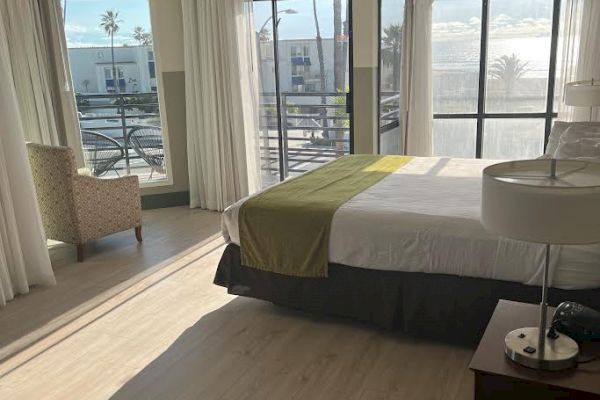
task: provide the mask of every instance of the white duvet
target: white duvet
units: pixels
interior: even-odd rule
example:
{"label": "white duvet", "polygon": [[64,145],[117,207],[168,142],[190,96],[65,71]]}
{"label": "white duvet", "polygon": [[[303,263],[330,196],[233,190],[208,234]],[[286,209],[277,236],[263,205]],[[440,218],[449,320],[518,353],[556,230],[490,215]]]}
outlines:
{"label": "white duvet", "polygon": [[[544,246],[500,238],[486,231],[480,223],[481,176],[483,168],[496,162],[491,160],[418,157],[347,202],[336,211],[332,223],[329,247],[329,262],[369,269],[435,273],[513,281],[531,285],[540,285],[544,259]],[[600,288],[600,245],[580,246],[553,246],[551,254],[550,286],[566,289]],[[226,240],[239,245],[238,212],[244,199],[226,209],[223,215],[223,235]]]}

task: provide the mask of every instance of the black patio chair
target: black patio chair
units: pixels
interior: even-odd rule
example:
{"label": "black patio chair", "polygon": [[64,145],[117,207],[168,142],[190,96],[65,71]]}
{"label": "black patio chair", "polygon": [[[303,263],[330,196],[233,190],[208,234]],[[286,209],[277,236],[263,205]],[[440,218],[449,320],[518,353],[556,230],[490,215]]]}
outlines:
{"label": "black patio chair", "polygon": [[131,146],[139,157],[143,159],[151,168],[150,179],[155,171],[162,174],[165,174],[164,159],[164,152],[162,132],[161,128],[150,126],[136,126],[129,132],[128,139],[129,146]]}
{"label": "black patio chair", "polygon": [[112,169],[119,175],[115,167],[118,162],[125,157],[125,151],[122,145],[114,139],[98,132],[87,130],[81,130],[83,150],[86,167],[90,169],[93,175],[97,177],[102,176]]}

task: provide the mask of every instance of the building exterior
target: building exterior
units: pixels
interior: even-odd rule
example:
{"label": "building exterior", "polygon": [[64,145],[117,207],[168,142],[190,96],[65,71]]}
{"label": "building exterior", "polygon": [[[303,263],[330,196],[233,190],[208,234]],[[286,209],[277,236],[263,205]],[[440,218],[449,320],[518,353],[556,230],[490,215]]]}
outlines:
{"label": "building exterior", "polygon": [[[76,92],[81,94],[112,93],[116,91],[115,83],[113,79],[111,47],[91,47],[87,48],[68,48],[73,84]],[[118,81],[120,92],[125,93],[156,92],[157,88],[155,61],[152,46],[114,47],[115,59],[115,66],[119,76]]]}
{"label": "building exterior", "polygon": [[[287,40],[278,40],[280,87],[281,92],[321,92],[320,71],[316,39],[291,39]],[[261,88],[264,93],[275,92],[275,78],[273,54],[273,41],[260,41],[260,49]],[[325,72],[325,92],[334,92],[334,40],[330,38],[323,38],[322,41]],[[345,71],[346,77],[345,81],[348,82],[348,69],[346,65]]]}

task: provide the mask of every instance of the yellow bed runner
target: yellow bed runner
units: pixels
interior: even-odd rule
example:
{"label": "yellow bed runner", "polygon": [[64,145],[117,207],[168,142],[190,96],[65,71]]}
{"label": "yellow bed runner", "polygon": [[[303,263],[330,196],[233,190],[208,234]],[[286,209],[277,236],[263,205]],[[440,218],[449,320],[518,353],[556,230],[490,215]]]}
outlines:
{"label": "yellow bed runner", "polygon": [[351,155],[343,157],[294,179],[287,181],[245,201],[239,211],[239,227],[242,265],[277,273],[300,277],[326,277],[328,272],[329,235],[332,219],[337,209],[346,202],[410,161],[413,157],[403,156]]}

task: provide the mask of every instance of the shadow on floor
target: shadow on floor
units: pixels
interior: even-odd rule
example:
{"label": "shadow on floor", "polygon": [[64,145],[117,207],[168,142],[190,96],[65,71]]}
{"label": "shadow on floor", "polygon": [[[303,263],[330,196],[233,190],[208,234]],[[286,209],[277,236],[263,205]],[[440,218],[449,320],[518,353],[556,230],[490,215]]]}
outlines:
{"label": "shadow on floor", "polygon": [[33,287],[28,295],[19,296],[0,311],[0,361],[9,357],[27,346],[77,318],[116,294],[188,253],[217,236],[220,231],[220,214],[184,207],[143,211],[144,241],[141,245],[136,241],[133,230],[116,233],[86,245],[86,260],[82,263],[75,262],[75,246],[60,244],[51,247],[50,252],[57,283],[55,287]]}

